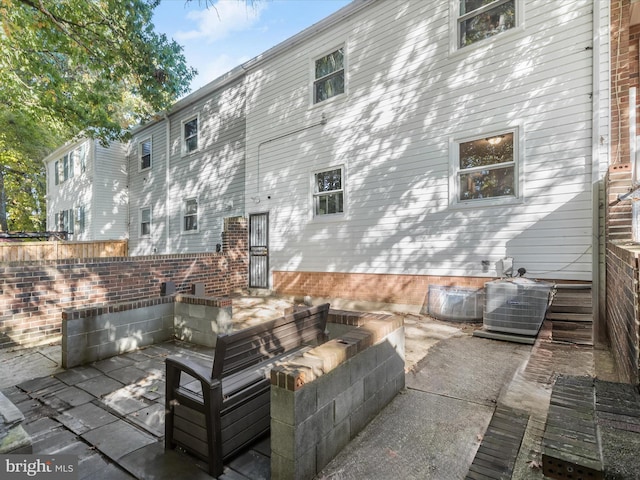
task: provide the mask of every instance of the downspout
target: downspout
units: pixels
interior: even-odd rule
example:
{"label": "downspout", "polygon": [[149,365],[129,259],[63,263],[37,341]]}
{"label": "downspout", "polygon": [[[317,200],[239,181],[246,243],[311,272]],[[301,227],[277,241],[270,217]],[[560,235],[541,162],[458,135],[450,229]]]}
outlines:
{"label": "downspout", "polygon": [[592,153],[591,176],[592,216],[592,289],[593,339],[594,345],[606,343],[606,334],[604,326],[600,324],[600,305],[605,303],[600,297],[601,291],[601,278],[604,284],[606,272],[604,267],[601,273],[600,256],[600,185],[601,180],[600,167],[600,58],[601,0],[594,0],[592,18],[593,39],[592,58]]}
{"label": "downspout", "polygon": [[170,141],[171,125],[170,118],[165,111],[164,116],[166,124],[166,150],[165,173],[165,192],[166,196],[165,203],[165,229],[166,233],[165,250],[165,254],[171,254],[170,233],[170,202],[170,184],[171,186],[170,177],[170,155],[171,151],[170,146]]}

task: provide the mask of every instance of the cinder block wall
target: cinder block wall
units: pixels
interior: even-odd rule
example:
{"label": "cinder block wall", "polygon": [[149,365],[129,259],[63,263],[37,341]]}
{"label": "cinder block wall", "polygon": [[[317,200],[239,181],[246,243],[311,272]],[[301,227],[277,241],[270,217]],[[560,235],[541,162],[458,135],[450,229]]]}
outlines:
{"label": "cinder block wall", "polygon": [[271,370],[271,478],[275,480],[300,480],[311,479],[339,453],[394,397],[405,386],[404,359],[404,330],[401,317],[392,316],[376,316],[337,338],[315,348],[306,354]]}
{"label": "cinder block wall", "polygon": [[640,326],[639,289],[640,281],[639,268],[640,246],[621,246],[608,243],[607,248],[607,324],[612,353],[622,381],[634,384],[640,383]]}
{"label": "cinder block wall", "polygon": [[168,340],[175,337],[199,345],[214,347],[219,333],[229,333],[232,329],[232,302],[231,298],[198,297],[187,295],[177,295],[97,307],[65,310],[62,314],[62,367],[68,368],[93,362],[135,350],[139,348]]}
{"label": "cinder block wall", "polygon": [[169,281],[175,282],[178,293],[189,293],[192,283],[201,282],[205,284],[206,295],[223,296],[248,286],[247,224],[246,219],[238,217],[225,219],[225,231],[223,235],[223,252],[73,260],[0,263],[0,348],[18,345],[25,346],[60,340],[62,325],[62,310],[70,308],[79,308],[99,304],[124,302],[159,297],[161,283]]}

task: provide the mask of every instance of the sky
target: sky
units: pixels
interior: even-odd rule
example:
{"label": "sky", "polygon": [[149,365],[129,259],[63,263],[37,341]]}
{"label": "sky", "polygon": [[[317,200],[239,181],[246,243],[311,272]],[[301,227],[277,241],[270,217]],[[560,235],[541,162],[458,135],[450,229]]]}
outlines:
{"label": "sky", "polygon": [[163,33],[181,45],[188,64],[198,70],[198,74],[191,83],[192,92],[234,68],[328,16],[348,4],[352,0],[255,0],[247,2],[240,0],[163,0],[155,10],[153,22],[158,33]]}

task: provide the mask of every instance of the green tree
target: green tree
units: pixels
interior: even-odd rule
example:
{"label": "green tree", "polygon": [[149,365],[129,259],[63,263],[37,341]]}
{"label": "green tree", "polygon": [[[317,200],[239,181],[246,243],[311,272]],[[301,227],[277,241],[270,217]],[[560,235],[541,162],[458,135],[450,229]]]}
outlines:
{"label": "green tree", "polygon": [[[0,44],[2,52],[0,59],[0,103],[14,111],[19,110],[39,121],[57,120],[75,132],[82,131],[105,140],[120,139],[123,135],[123,128],[165,108],[188,90],[190,82],[196,72],[186,65],[181,46],[154,31],[152,15],[160,0],[0,0]],[[120,106],[131,95],[141,101],[129,103],[135,110],[125,112]]]}
{"label": "green tree", "polygon": [[54,124],[50,124],[45,128],[19,112],[12,112],[0,107],[0,124],[4,126],[0,132],[0,230],[40,231],[44,230],[45,206],[45,181],[44,166],[40,160],[64,138],[64,130]]}
{"label": "green tree", "polygon": [[100,139],[104,142],[126,138],[127,128],[166,108],[189,90],[189,85],[196,72],[187,65],[180,45],[153,30],[152,15],[160,0],[0,0],[0,229],[43,229],[40,213],[43,209],[44,174],[41,159],[54,147],[78,133]]}

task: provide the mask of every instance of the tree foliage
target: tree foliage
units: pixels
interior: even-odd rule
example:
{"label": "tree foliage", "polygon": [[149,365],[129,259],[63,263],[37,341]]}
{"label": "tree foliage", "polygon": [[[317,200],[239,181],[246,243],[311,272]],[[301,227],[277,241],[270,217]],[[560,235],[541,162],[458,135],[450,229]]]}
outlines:
{"label": "tree foliage", "polygon": [[122,138],[126,127],[162,110],[187,91],[195,71],[187,66],[181,48],[177,43],[154,31],[152,15],[160,0],[0,0],[0,44],[2,51],[0,58],[0,106],[19,112],[41,123],[60,122],[72,132],[81,132],[106,140]]}
{"label": "tree foliage", "polygon": [[52,123],[45,128],[19,112],[11,112],[6,109],[0,109],[0,125],[4,126],[0,132],[0,230],[35,231],[44,230],[45,190],[45,176],[43,163],[38,160],[62,141],[63,131]]}
{"label": "tree foliage", "polygon": [[153,30],[152,15],[160,0],[0,0],[0,230],[40,230],[44,228],[44,174],[41,159],[55,147],[79,133],[106,141],[126,139],[127,127],[145,120],[154,113],[165,109],[189,90],[189,84],[196,72],[187,66],[180,45]]}

